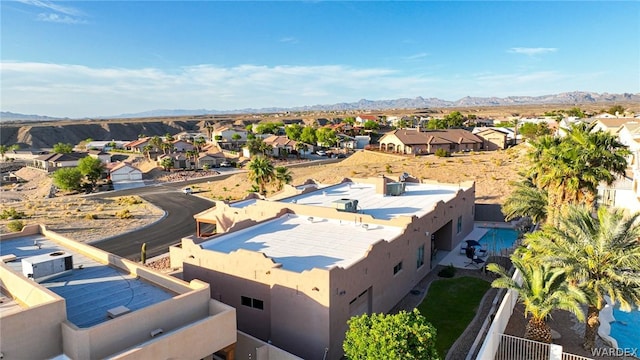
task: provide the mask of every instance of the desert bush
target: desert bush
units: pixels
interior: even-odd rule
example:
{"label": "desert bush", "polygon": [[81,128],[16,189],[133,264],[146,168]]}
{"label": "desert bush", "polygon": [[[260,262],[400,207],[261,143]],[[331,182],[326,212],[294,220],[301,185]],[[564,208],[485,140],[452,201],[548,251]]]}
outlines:
{"label": "desert bush", "polygon": [[115,213],[115,216],[120,219],[129,219],[133,218],[133,213],[132,215],[130,211],[131,210],[125,209],[122,210]]}
{"label": "desert bush", "polygon": [[21,220],[13,220],[6,224],[7,229],[11,232],[17,232],[22,231],[25,225]]}
{"label": "desert bush", "polygon": [[389,174],[393,173],[392,172],[392,168],[390,164],[386,164],[385,167],[386,172]]}
{"label": "desert bush", "polygon": [[454,277],[456,272],[456,268],[451,264],[446,267],[442,269],[438,272],[438,276],[446,278],[450,278]]}
{"label": "desert bush", "polygon": [[436,149],[435,156],[442,157],[449,157],[452,155],[449,152],[442,148]]}
{"label": "desert bush", "polygon": [[84,218],[88,220],[93,220],[98,219],[98,215],[91,213],[86,213],[88,214],[84,215]]}
{"label": "desert bush", "polygon": [[0,215],[0,219],[13,219],[11,220],[18,219],[22,219],[26,217],[25,213],[21,211],[17,211],[16,209],[12,208],[8,209],[4,209]]}
{"label": "desert bush", "polygon": [[139,198],[135,196],[129,196],[127,197],[121,197],[117,199],[117,204],[121,206],[128,205],[132,205],[141,204],[142,200]]}

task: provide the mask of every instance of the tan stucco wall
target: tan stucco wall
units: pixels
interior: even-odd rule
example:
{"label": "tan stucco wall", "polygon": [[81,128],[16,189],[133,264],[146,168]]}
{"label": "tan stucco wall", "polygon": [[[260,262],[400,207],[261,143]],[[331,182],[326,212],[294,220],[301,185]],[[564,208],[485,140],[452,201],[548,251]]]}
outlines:
{"label": "tan stucco wall", "polygon": [[296,356],[245,333],[238,331],[235,355],[237,359],[274,360],[301,360],[302,358]]}
{"label": "tan stucco wall", "polygon": [[24,306],[24,310],[19,312],[4,316],[0,316],[0,350],[6,360],[15,359],[40,359],[53,357],[62,353],[62,335],[60,331],[60,324],[66,320],[66,303],[62,298],[42,286],[34,286],[33,282],[20,275],[15,273],[5,264],[0,263],[0,286],[13,297],[15,301]]}

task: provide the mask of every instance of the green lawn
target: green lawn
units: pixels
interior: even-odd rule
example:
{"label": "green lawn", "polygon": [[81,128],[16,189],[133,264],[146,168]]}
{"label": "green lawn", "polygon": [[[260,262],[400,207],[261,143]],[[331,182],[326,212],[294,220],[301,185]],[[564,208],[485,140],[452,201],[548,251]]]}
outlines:
{"label": "green lawn", "polygon": [[432,282],[425,298],[417,308],[437,330],[436,346],[441,357],[443,360],[448,350],[462,333],[474,317],[478,306],[483,296],[490,287],[490,283],[482,279],[471,277],[459,277],[461,278],[442,279]]}

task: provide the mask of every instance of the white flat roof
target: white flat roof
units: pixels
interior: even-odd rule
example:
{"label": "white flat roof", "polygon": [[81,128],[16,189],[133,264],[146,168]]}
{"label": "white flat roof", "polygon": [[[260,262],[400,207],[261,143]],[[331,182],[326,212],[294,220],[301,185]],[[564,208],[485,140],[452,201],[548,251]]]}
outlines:
{"label": "white flat roof", "polygon": [[281,263],[283,269],[300,272],[314,268],[321,268],[328,269],[336,266],[346,268],[364,257],[370,246],[380,240],[390,241],[400,235],[404,231],[401,227],[370,225],[366,229],[359,223],[301,215],[287,214],[276,219],[264,222],[246,229],[220,236],[200,244],[204,249],[227,253],[242,249],[263,253],[277,263]]}
{"label": "white flat roof", "polygon": [[371,184],[346,182],[333,186],[323,188],[317,191],[292,197],[282,200],[282,202],[335,208],[334,200],[349,199],[358,200],[358,212],[370,215],[377,219],[384,219],[388,220],[400,216],[410,216],[414,215],[421,217],[430,212],[438,201],[447,202],[454,198],[459,188],[459,185],[440,184],[406,183],[406,192],[399,196],[377,194],[375,185]]}

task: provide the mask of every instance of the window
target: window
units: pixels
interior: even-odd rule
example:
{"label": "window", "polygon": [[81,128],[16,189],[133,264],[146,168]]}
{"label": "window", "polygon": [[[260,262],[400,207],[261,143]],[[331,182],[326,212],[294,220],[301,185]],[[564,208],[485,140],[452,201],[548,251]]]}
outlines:
{"label": "window", "polygon": [[457,222],[457,233],[459,234],[462,230],[462,216],[459,216]]}
{"label": "window", "polygon": [[244,306],[255,308],[261,310],[265,309],[264,308],[264,304],[262,300],[254,299],[249,297],[243,296],[241,296],[241,304]]}
{"label": "window", "polygon": [[417,268],[419,268],[424,265],[424,244],[417,249]]}
{"label": "window", "polygon": [[396,265],[395,265],[393,269],[393,273],[394,275],[401,271],[402,269],[402,261],[400,262]]}

